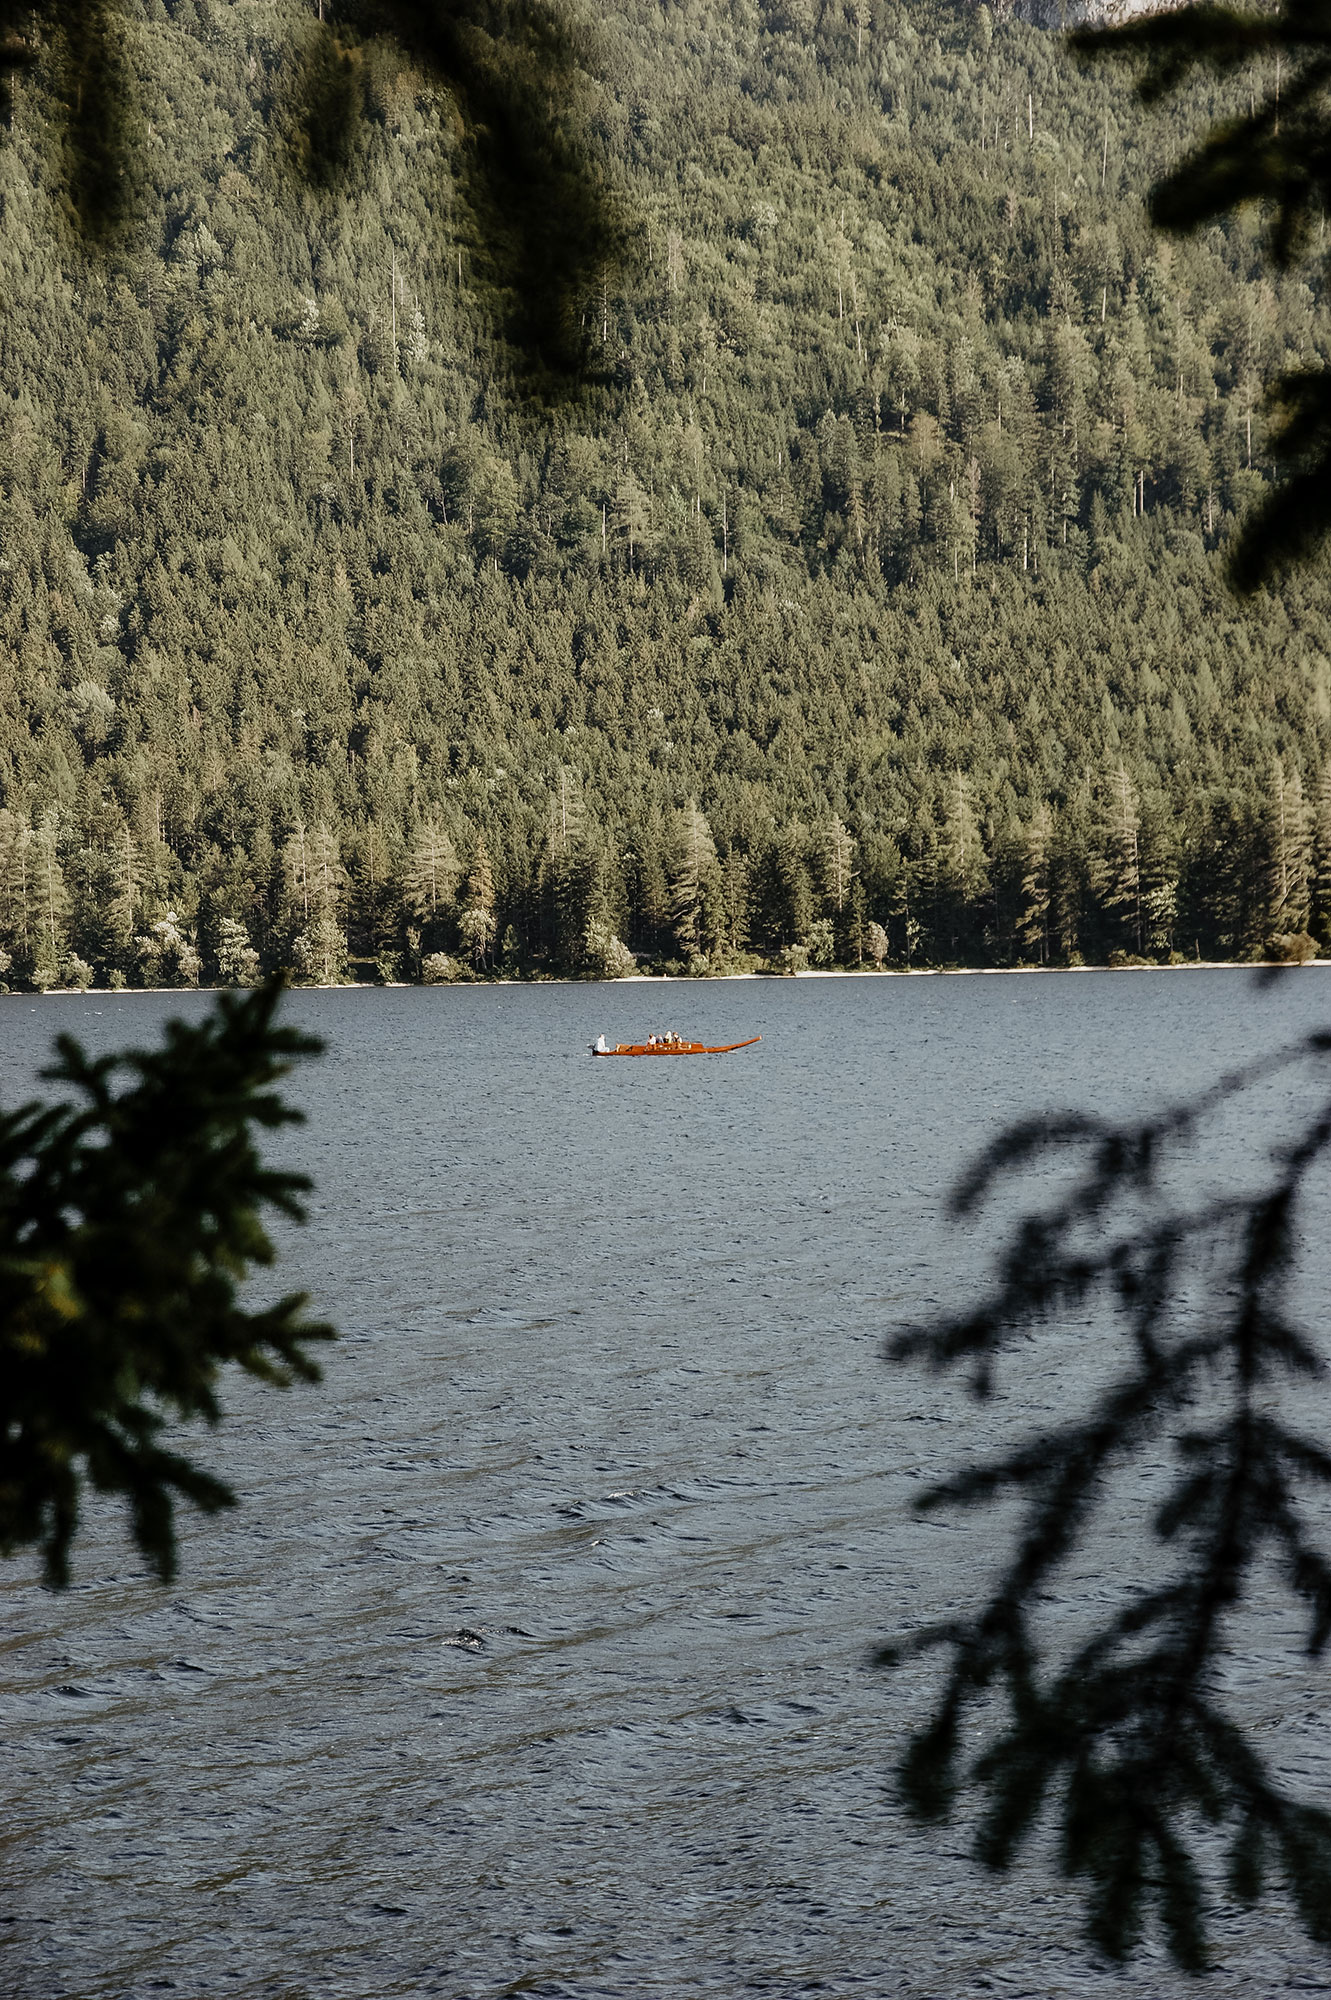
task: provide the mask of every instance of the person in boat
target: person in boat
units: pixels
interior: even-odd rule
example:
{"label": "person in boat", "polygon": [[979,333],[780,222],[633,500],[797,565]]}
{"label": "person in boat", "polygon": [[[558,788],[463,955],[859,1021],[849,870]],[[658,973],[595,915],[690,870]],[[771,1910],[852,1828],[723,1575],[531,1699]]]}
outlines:
{"label": "person in boat", "polygon": [[609,1051],[603,1031],[598,1037],[595,1046],[596,1053],[608,1053]]}

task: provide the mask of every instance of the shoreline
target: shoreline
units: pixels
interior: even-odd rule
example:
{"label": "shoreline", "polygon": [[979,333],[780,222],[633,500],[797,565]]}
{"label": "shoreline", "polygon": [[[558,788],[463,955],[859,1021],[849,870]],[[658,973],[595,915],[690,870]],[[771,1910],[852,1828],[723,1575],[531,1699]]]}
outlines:
{"label": "shoreline", "polygon": [[[793,973],[748,972],[692,975],[637,973],[607,980],[555,977],[535,979],[498,978],[439,982],[429,987],[422,982],[354,982],[290,987],[290,993],[311,992],[441,991],[499,987],[522,988],[559,984],[584,987],[677,984],[692,987],[739,981],[783,983],[788,980],[864,979],[879,980],[914,978],[1060,976],[1215,972],[1249,973],[1262,972],[1286,973],[1331,968],[1331,958],[1317,958],[1305,961],[1188,961],[1178,964],[987,967],[806,968]],[[0,995],[0,999],[92,998],[175,997],[186,994],[254,991],[250,988],[204,985],[166,988],[48,988],[41,991],[19,989]]]}

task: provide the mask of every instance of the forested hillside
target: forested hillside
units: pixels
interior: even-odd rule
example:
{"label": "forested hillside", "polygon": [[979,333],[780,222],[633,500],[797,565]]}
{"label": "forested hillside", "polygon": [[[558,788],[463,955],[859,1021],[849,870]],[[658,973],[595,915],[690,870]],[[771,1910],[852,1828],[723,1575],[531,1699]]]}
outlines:
{"label": "forested hillside", "polygon": [[1219,99],[1197,94],[1174,120],[1145,117],[1119,76],[1076,68],[1057,38],[1012,19],[893,0],[628,0],[604,23],[594,136],[631,216],[632,256],[585,300],[588,386],[565,404],[539,403],[476,286],[486,233],[453,170],[460,138],[448,105],[383,50],[361,51],[352,72],[369,114],[345,192],[317,199],[284,170],[284,94],[296,15],[252,0],[145,0],[130,50],[143,129],[130,234],[100,263],[62,232],[58,149],[41,74],[22,81],[0,151],[0,620],[0,976],[14,984],[243,978],[283,961],[311,979],[625,970],[638,958],[706,971],[763,962],[1020,963],[1297,951],[1331,941],[1331,596],[1319,571],[1240,606],[1222,583],[1225,541],[1265,478],[1261,381],[1327,348],[1327,320],[1313,279],[1264,277],[1252,218],[1181,245],[1152,238],[1140,204],[1152,176]]}

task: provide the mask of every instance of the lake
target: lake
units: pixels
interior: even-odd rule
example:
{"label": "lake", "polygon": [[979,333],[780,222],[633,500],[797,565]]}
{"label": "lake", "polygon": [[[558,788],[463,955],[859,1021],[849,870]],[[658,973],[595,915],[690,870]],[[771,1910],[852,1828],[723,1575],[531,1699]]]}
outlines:
{"label": "lake", "polygon": [[[890,1677],[867,1663],[876,1641],[970,1601],[1004,1544],[997,1521],[911,1518],[921,1483],[1050,1417],[1094,1365],[1071,1327],[982,1409],[956,1384],[884,1362],[883,1334],[961,1297],[981,1276],[985,1245],[944,1218],[947,1184],[982,1141],[1015,1115],[1063,1103],[1127,1113],[1331,1016],[1331,974],[1308,968],[1263,992],[1241,971],[321,991],[293,995],[290,1012],[329,1043],[295,1083],[310,1122],[281,1146],[317,1178],[309,1227],[286,1235],[280,1283],[306,1286],[343,1331],[320,1387],[279,1395],[231,1382],[225,1429],[198,1446],[242,1491],[237,1513],[184,1530],[180,1581],[165,1592],[143,1579],[111,1512],[92,1507],[69,1595],[44,1595],[26,1558],[2,1571],[0,1990],[23,2000],[76,1996],[547,1996],[878,1995],[909,2000],[1193,1992],[1152,1946],[1125,1975],[1097,1966],[1081,1941],[1079,1905],[1034,1853],[1005,1881],[971,1865],[964,1826],[923,1834],[892,1801],[891,1761],[933,1684],[927,1664]],[[1235,1675],[1235,1710],[1264,1732],[1290,1782],[1331,1797],[1331,1686],[1273,1596],[1253,1671]],[[199,1013],[206,995],[0,997],[0,1099],[25,1096],[58,1028],[99,1049],[150,1039],[169,1012]],[[1221,1909],[1211,1996],[1331,1989],[1331,1968],[1273,1898],[1251,1916]],[[590,1061],[586,1046],[658,1030],[762,1045],[711,1061]],[[1324,1305],[1331,1250],[1320,1237],[1306,1275]],[[1267,1093],[1277,1118],[1298,1104],[1296,1084]]]}

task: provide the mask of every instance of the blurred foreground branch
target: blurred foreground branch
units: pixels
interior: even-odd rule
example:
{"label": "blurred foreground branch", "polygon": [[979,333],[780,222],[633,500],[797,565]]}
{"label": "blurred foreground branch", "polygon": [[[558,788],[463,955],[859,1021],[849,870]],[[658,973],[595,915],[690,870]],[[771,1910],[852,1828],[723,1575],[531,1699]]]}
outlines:
{"label": "blurred foreground branch", "polygon": [[[462,143],[457,160],[478,225],[471,261],[477,288],[515,341],[529,371],[551,379],[586,369],[580,318],[594,283],[621,262],[626,242],[624,219],[590,139],[595,62],[591,33],[578,25],[562,0],[339,0],[292,22],[285,111],[288,158],[302,186],[335,194],[345,185],[361,136],[371,123],[376,70],[386,61],[415,66],[427,86],[446,93]],[[76,232],[91,245],[110,243],[122,231],[135,206],[134,170],[140,123],[129,51],[133,12],[123,0],[0,0],[0,113],[9,108],[14,76],[42,65],[54,83],[64,157],[63,189]]]}
{"label": "blurred foreground branch", "polygon": [[[1180,89],[1197,70],[1223,78],[1245,76],[1250,86],[1250,113],[1218,120],[1151,191],[1152,220],[1175,233],[1190,234],[1244,204],[1259,203],[1269,218],[1272,261],[1285,268],[1309,251],[1315,220],[1323,223],[1331,200],[1331,9],[1324,0],[1286,0],[1268,11],[1216,5],[1203,3],[1154,11],[1112,28],[1083,29],[1070,36],[1072,48],[1082,54],[1128,57],[1140,65],[1138,94],[1150,105]],[[1243,591],[1319,548],[1331,527],[1331,376],[1321,367],[1283,373],[1269,387],[1271,456],[1287,472],[1251,513],[1230,555],[1230,579]]]}
{"label": "blurred foreground branch", "polygon": [[[966,1371],[976,1397],[987,1395],[1002,1354],[1056,1315],[1101,1309],[1122,1332],[1123,1369],[1081,1417],[934,1487],[916,1503],[922,1511],[1018,1497],[1023,1514],[1009,1561],[980,1610],[881,1649],[884,1665],[936,1648],[949,1658],[941,1698],[900,1762],[901,1792],[916,1818],[945,1821],[964,1789],[983,1800],[975,1852],[991,1869],[1006,1870],[1044,1815],[1057,1821],[1061,1871],[1085,1884],[1090,1938],[1113,1959],[1128,1957],[1154,1910],[1180,1967],[1205,1968],[1205,1856],[1223,1841],[1229,1893],[1250,1907],[1273,1870],[1282,1877],[1311,1936],[1331,1945],[1331,1813],[1287,1797],[1219,1695],[1229,1622],[1262,1562],[1272,1562],[1306,1613],[1308,1653],[1320,1656],[1331,1633],[1331,1567],[1306,1518],[1308,1493],[1331,1485],[1331,1452],[1274,1415],[1274,1389],[1283,1379],[1327,1379],[1327,1360],[1292,1312],[1289,1287],[1310,1178],[1331,1146],[1331,1032],[1321,1032],[1136,1125],[1078,1116],[1019,1124],[988,1149],[953,1194],[953,1213],[970,1217],[1012,1174],[1059,1160],[1070,1170],[1056,1194],[1013,1226],[990,1294],[973,1310],[892,1339],[892,1357]],[[1107,1483],[1165,1436],[1173,1447],[1172,1483],[1150,1520],[1160,1573],[1121,1582],[1121,1605],[1066,1656],[1053,1658],[1038,1629],[1039,1606],[1108,1499]],[[1193,1201],[1170,1191],[1165,1174],[1220,1114],[1277,1073],[1308,1084],[1313,1107],[1294,1138],[1275,1147],[1257,1190]]]}
{"label": "blurred foreground branch", "polygon": [[320,1042],[275,1020],[281,988],[274,984],[249,996],[223,995],[199,1025],[169,1022],[160,1048],[89,1059],[76,1041],[64,1035],[46,1079],[69,1088],[70,1098],[0,1114],[0,1554],[36,1544],[51,1588],[66,1585],[83,1484],[126,1499],[135,1544],[161,1580],[175,1572],[174,1502],[182,1496],[207,1513],[235,1504],[229,1486],[161,1442],[168,1418],[218,1423],[217,1376],[229,1362],[275,1385],[320,1379],[305,1346],[335,1337],[330,1327],[305,1319],[303,1293],[249,1313],[238,1304],[238,1286],[250,1268],[274,1261],[264,1210],[302,1221],[306,1176],[264,1166],[253,1134],[302,1120],[273,1087],[296,1060],[319,1052]]}

